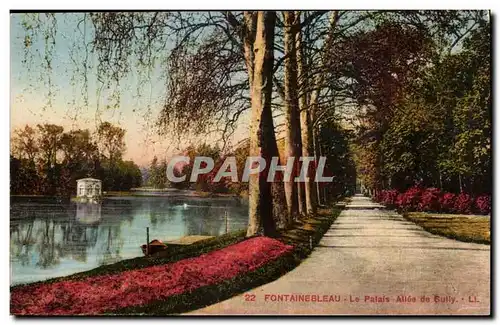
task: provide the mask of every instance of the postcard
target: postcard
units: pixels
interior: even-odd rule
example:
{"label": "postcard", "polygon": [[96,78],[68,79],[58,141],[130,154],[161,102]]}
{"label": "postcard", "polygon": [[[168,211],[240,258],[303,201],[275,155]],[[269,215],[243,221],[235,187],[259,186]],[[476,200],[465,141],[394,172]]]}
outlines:
{"label": "postcard", "polygon": [[10,11],[10,314],[16,316],[220,316],[233,315],[384,316],[491,315],[491,212],[492,174],[491,18],[488,10],[329,10],[279,11]]}

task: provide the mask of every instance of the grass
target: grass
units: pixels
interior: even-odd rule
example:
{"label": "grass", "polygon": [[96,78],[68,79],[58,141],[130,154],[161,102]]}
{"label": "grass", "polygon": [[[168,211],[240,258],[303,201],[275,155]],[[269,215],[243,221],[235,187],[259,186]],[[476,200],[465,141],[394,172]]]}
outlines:
{"label": "grass", "polygon": [[427,231],[434,234],[461,241],[477,243],[490,245],[491,241],[490,236],[490,218],[481,216],[450,214],[425,213],[421,212],[410,212],[404,214],[404,217],[422,227]]}

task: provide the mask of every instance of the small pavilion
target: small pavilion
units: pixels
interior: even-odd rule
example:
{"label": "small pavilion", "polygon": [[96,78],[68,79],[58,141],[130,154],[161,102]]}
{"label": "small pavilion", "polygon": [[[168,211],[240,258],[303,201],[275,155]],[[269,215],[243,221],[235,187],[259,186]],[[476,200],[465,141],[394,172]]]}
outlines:
{"label": "small pavilion", "polygon": [[96,179],[92,178],[85,178],[77,180],[77,198],[86,198],[90,199],[97,198],[101,197],[102,193],[102,184],[101,180]]}

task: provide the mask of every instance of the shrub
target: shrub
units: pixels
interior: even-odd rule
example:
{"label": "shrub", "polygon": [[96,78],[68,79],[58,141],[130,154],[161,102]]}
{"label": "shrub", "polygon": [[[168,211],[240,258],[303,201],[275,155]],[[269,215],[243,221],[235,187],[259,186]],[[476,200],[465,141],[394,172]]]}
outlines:
{"label": "shrub", "polygon": [[396,202],[399,192],[396,190],[384,190],[383,193],[381,201],[381,203],[387,206],[388,207],[392,208],[396,206]]}
{"label": "shrub", "polygon": [[453,212],[463,214],[469,214],[473,211],[474,202],[473,198],[468,194],[462,193],[460,193],[456,198],[455,204],[454,205]]}
{"label": "shrub", "polygon": [[422,189],[419,187],[415,186],[410,188],[407,191],[401,195],[398,195],[396,204],[397,204],[399,208],[405,211],[413,211],[417,210],[420,199],[422,193]]}
{"label": "shrub", "polygon": [[418,206],[418,210],[421,211],[439,212],[441,210],[440,199],[441,195],[441,191],[439,189],[435,188],[427,188],[422,192]]}
{"label": "shrub", "polygon": [[456,194],[452,193],[446,193],[441,196],[439,200],[440,208],[441,212],[445,212],[449,213],[454,212],[454,207],[456,199]]}
{"label": "shrub", "polygon": [[399,193],[396,198],[396,200],[395,205],[397,209],[401,209],[402,207],[402,203],[404,200],[404,195],[405,197],[404,193]]}
{"label": "shrub", "polygon": [[491,197],[488,195],[480,195],[482,196],[478,196],[475,201],[475,207],[479,213],[484,214],[490,214],[491,212]]}
{"label": "shrub", "polygon": [[374,200],[384,205],[389,208],[395,208],[402,211],[412,211],[433,212],[452,213],[467,214],[476,213],[487,214],[491,213],[491,196],[486,194],[481,195],[474,199],[471,195],[463,193],[459,194],[449,193],[443,193],[439,188],[428,188],[424,189],[417,185],[410,188],[405,192],[401,193],[396,190],[384,190],[380,191],[374,196]]}

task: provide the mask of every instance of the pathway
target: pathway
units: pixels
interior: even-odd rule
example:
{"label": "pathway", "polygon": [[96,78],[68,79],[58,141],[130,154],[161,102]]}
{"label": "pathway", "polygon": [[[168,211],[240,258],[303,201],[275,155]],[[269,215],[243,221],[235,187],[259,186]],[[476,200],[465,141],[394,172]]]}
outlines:
{"label": "pathway", "polygon": [[[421,314],[490,314],[490,246],[456,241],[433,235],[393,212],[382,210],[368,198],[356,195],[340,215],[308,258],[296,268],[277,280],[222,302],[194,311],[189,314],[215,314],[219,315],[252,314],[291,314],[324,315]],[[422,296],[429,300],[421,302]]]}

